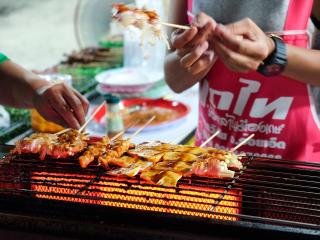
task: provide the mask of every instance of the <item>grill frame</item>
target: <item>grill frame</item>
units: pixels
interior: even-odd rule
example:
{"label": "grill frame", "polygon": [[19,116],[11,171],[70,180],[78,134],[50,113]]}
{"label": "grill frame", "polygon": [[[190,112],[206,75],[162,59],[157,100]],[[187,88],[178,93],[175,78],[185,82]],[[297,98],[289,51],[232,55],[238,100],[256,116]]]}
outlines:
{"label": "grill frame", "polygon": [[[82,203],[70,202],[35,198],[31,198],[26,195],[7,194],[0,188],[0,224],[4,227],[26,229],[56,234],[58,230],[62,235],[79,236],[107,236],[112,239],[124,239],[139,235],[141,239],[147,238],[153,236],[153,239],[165,239],[185,239],[192,236],[198,239],[206,239],[213,236],[228,237],[238,238],[240,236],[250,237],[265,236],[269,236],[273,238],[303,238],[307,237],[316,239],[320,234],[320,220],[318,225],[308,227],[281,225],[281,221],[277,220],[266,222],[265,217],[258,221],[257,217],[248,215],[240,216],[242,221],[226,221],[174,214],[170,213],[154,212],[124,208],[100,206]],[[105,174],[101,171],[97,170],[96,166],[83,171],[96,173],[96,177],[89,180],[87,186],[89,186]],[[34,161],[37,167],[43,167],[48,170],[57,163],[53,162],[42,162]],[[237,186],[241,187],[237,180],[241,174],[237,174],[234,179],[227,181],[226,189],[230,190],[228,186]],[[304,167],[316,167],[320,169],[320,164],[310,163],[303,163]],[[278,160],[266,159],[259,159],[262,161],[268,161],[269,164],[276,163],[279,165]],[[298,164],[297,162],[291,161],[282,161],[280,165],[289,164]],[[67,169],[77,172],[80,168],[75,166]],[[245,171],[250,168],[250,164],[245,164]],[[311,170],[299,169],[299,173]],[[320,191],[316,187],[315,192],[320,195]],[[320,172],[315,179],[320,179]],[[255,159],[251,158],[246,161],[252,161]],[[224,195],[229,195],[227,190]],[[6,151],[11,147],[5,147]],[[14,169],[19,172],[22,169]],[[244,201],[250,201],[244,197]],[[187,179],[181,182],[187,181],[191,181]],[[280,184],[287,185],[285,182]],[[84,219],[80,216],[86,216]],[[111,220],[109,216],[113,216]],[[19,165],[22,167],[23,163]],[[320,184],[313,183],[320,186]]]}

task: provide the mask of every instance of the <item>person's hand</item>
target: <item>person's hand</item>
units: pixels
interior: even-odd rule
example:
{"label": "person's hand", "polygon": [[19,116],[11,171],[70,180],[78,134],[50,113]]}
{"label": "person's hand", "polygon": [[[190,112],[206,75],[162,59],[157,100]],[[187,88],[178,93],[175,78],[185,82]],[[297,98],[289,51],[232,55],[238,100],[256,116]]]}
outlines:
{"label": "person's hand", "polygon": [[79,129],[81,125],[85,122],[85,117],[88,111],[89,103],[80,93],[64,84],[58,84],[53,86],[48,89],[42,94],[37,94],[34,98],[34,106],[41,115],[46,119],[67,127],[67,126],[75,129]]}
{"label": "person's hand", "polygon": [[174,49],[175,49],[180,61],[181,66],[193,75],[206,71],[211,68],[215,60],[214,56],[214,52],[209,47],[208,39],[211,38],[208,36],[212,35],[214,30],[216,26],[216,22],[212,18],[207,15],[203,13],[198,13],[195,18],[190,29],[184,31],[178,30],[173,32],[171,36],[171,42]]}
{"label": "person's hand", "polygon": [[250,19],[248,18],[242,20],[225,26],[218,24],[215,30],[215,35],[210,40],[210,45],[213,47],[214,51],[218,56],[230,70],[238,72],[247,72],[257,70],[257,69],[274,49],[275,47],[273,40],[269,37]]}

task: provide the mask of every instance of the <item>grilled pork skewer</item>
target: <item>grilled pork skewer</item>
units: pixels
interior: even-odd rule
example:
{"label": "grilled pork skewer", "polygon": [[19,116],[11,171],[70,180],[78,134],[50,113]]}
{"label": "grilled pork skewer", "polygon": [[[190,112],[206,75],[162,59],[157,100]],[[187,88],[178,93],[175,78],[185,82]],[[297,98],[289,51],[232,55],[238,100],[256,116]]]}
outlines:
{"label": "grilled pork skewer", "polygon": [[53,158],[66,158],[74,155],[82,151],[87,145],[87,141],[88,139],[86,135],[78,132],[77,130],[70,130],[65,132],[58,135],[55,134],[41,133],[32,134],[31,136],[16,142],[16,146],[11,153],[16,154],[26,154],[30,153],[35,154],[39,154],[42,161],[47,155]]}

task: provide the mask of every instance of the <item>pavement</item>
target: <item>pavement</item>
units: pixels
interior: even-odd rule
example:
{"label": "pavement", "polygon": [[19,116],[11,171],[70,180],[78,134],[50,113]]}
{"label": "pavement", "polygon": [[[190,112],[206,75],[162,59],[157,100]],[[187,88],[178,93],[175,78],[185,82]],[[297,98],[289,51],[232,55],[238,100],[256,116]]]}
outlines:
{"label": "pavement", "polygon": [[75,36],[74,23],[74,14],[76,6],[78,0],[17,0],[0,0],[0,52],[4,53],[10,58],[27,69],[42,70],[54,65],[63,59],[63,54],[68,53],[79,48],[78,47]]}

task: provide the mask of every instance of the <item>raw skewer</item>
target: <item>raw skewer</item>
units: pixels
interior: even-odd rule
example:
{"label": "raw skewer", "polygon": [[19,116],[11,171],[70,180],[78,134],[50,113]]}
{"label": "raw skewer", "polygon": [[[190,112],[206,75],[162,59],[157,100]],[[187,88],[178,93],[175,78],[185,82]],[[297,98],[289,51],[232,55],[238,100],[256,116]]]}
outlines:
{"label": "raw skewer", "polygon": [[174,28],[186,30],[190,29],[190,28],[189,26],[181,25],[170,23],[165,22],[161,22],[159,23],[165,26],[173,27]]}
{"label": "raw skewer", "polygon": [[217,131],[210,137],[204,142],[199,146],[202,147],[203,147],[208,143],[221,132],[219,130]]}
{"label": "raw skewer", "polygon": [[254,137],[255,134],[251,134],[250,136],[245,139],[236,146],[230,150],[230,152],[234,152],[235,151],[250,140],[250,139]]}
{"label": "raw skewer", "polygon": [[88,119],[81,127],[79,130],[79,132],[82,132],[89,123],[98,112],[105,104],[105,102],[102,102],[100,105]]}

